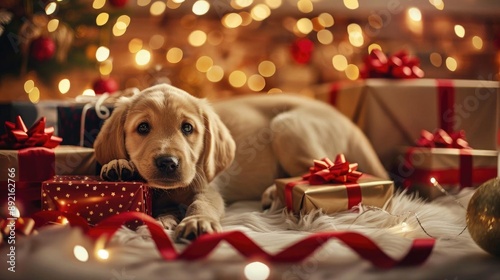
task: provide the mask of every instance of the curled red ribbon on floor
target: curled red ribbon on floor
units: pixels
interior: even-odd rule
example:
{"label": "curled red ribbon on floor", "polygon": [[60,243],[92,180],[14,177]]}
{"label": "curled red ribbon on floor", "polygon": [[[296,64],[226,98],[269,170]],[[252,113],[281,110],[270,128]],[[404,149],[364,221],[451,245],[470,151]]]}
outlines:
{"label": "curled red ribbon on floor", "polygon": [[[430,255],[433,249],[435,240],[431,238],[415,239],[406,255],[401,260],[395,260],[385,253],[374,241],[360,233],[338,231],[313,233],[278,252],[273,254],[267,252],[241,231],[232,231],[202,235],[192,242],[180,254],[175,248],[173,243],[163,228],[155,219],[143,213],[135,212],[124,212],[105,219],[93,228],[87,229],[86,234],[94,239],[103,238],[109,241],[120,227],[130,221],[141,220],[149,230],[152,238],[162,258],[166,260],[196,260],[205,258],[212,253],[221,242],[227,242],[237,251],[247,258],[257,258],[273,262],[299,262],[307,258],[331,239],[338,239],[363,258],[369,261],[376,267],[386,269],[398,266],[409,266],[422,264]],[[37,214],[38,220],[37,224],[44,224],[40,219],[45,216],[49,218],[59,217],[60,213],[51,214],[49,210]],[[70,225],[80,226],[84,219],[78,216],[72,216],[72,220],[68,219]]]}
{"label": "curled red ribbon on floor", "polygon": [[5,125],[6,132],[0,136],[0,149],[13,149],[15,150],[32,147],[56,148],[62,141],[61,137],[54,136],[54,128],[52,127],[45,128],[47,118],[43,117],[36,121],[28,130],[26,127],[21,117],[22,116],[17,116],[15,124],[6,120]]}
{"label": "curled red ribbon on floor", "polygon": [[442,129],[438,129],[433,133],[426,130],[422,130],[420,138],[416,141],[416,146],[421,147],[426,147],[433,148],[431,147],[442,148],[472,149],[471,148],[465,138],[465,131],[462,130],[450,133],[448,133]]}
{"label": "curled red ribbon on floor", "polygon": [[356,163],[351,163],[347,162],[343,153],[336,156],[335,162],[332,162],[329,158],[324,158],[321,160],[314,160],[314,165],[310,169],[310,173],[303,176],[303,180],[308,180],[310,185],[319,185],[329,183],[338,183],[357,182],[358,178],[363,174],[357,170],[358,164]]}
{"label": "curled red ribbon on floor", "polygon": [[396,53],[389,57],[387,57],[380,49],[373,49],[364,61],[364,68],[362,71],[362,77],[367,78],[395,78],[399,79],[418,78],[422,78],[424,74],[423,70],[419,67],[420,63],[419,59],[415,57],[410,57],[406,51],[401,51]]}

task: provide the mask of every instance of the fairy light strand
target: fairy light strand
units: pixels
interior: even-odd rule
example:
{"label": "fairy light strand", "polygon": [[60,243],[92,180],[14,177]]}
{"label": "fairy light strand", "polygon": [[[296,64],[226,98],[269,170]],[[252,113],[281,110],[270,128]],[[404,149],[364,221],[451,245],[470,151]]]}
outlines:
{"label": "fairy light strand", "polygon": [[[417,213],[412,211],[408,211],[402,214],[396,215],[389,212],[382,208],[373,206],[359,205],[360,213],[349,226],[348,229],[356,223],[356,221],[360,218],[365,214],[371,211],[379,211],[390,216],[399,220],[404,217],[403,221],[398,223],[400,225],[405,229],[404,232],[408,231],[407,229],[409,226],[407,221],[409,217],[413,216],[424,233],[431,238],[438,239],[439,237],[433,235],[428,232],[423,225]],[[452,197],[454,202],[459,205],[462,209],[466,210],[466,209],[456,196],[450,193],[440,185],[438,181],[433,177],[430,180],[430,181],[434,187],[438,188],[445,196]],[[461,235],[467,229],[466,225],[456,236],[450,237],[440,237],[440,239],[445,240],[449,240],[457,237]]]}

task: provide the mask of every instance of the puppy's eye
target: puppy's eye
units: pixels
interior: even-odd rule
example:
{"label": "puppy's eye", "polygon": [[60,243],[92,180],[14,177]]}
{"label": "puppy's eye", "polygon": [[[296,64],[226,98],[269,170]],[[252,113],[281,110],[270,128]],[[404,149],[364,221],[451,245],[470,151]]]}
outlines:
{"label": "puppy's eye", "polygon": [[149,133],[150,131],[150,125],[148,123],[144,122],[143,122],[139,124],[137,128],[137,132],[141,135],[145,135]]}
{"label": "puppy's eye", "polygon": [[192,133],[193,131],[193,126],[189,123],[184,123],[181,125],[181,129],[183,133],[183,134],[188,135]]}

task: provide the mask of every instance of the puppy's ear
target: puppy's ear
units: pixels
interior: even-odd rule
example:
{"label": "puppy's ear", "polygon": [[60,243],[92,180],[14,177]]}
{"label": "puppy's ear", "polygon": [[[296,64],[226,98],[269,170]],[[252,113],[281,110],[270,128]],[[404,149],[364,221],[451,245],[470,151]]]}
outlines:
{"label": "puppy's ear", "polygon": [[234,159],[236,146],[234,141],[229,131],[208,103],[206,103],[203,110],[203,114],[205,127],[204,142],[204,146],[200,160],[201,166],[205,174],[207,181],[210,182],[218,174],[228,167]]}
{"label": "puppy's ear", "polygon": [[94,144],[96,159],[100,164],[106,164],[111,161],[117,159],[128,159],[128,155],[125,148],[125,140],[124,127],[127,114],[131,103],[129,99],[121,99],[117,104],[109,119],[106,120],[99,133]]}

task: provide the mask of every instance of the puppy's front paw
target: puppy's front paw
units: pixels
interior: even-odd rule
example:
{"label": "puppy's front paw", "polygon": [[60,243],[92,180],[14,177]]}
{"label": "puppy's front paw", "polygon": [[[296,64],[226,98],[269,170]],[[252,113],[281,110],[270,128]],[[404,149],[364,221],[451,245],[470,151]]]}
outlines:
{"label": "puppy's front paw", "polygon": [[161,215],[157,217],[158,222],[162,225],[165,229],[170,230],[174,229],[177,226],[178,222],[177,218],[175,216],[168,214],[164,214],[166,215]]}
{"label": "puppy's front paw", "polygon": [[112,161],[102,166],[100,175],[102,179],[110,181],[126,181],[131,180],[137,177],[137,172],[134,164],[130,161],[123,159],[117,159]]}
{"label": "puppy's front paw", "polygon": [[265,190],[261,197],[261,205],[263,210],[269,209],[271,206],[276,197],[276,191],[277,193],[276,186],[274,185],[272,185]]}
{"label": "puppy's front paw", "polygon": [[174,235],[176,240],[182,239],[193,240],[202,235],[208,233],[220,232],[222,229],[219,220],[216,220],[208,216],[200,215],[192,215],[184,218],[177,226]]}

